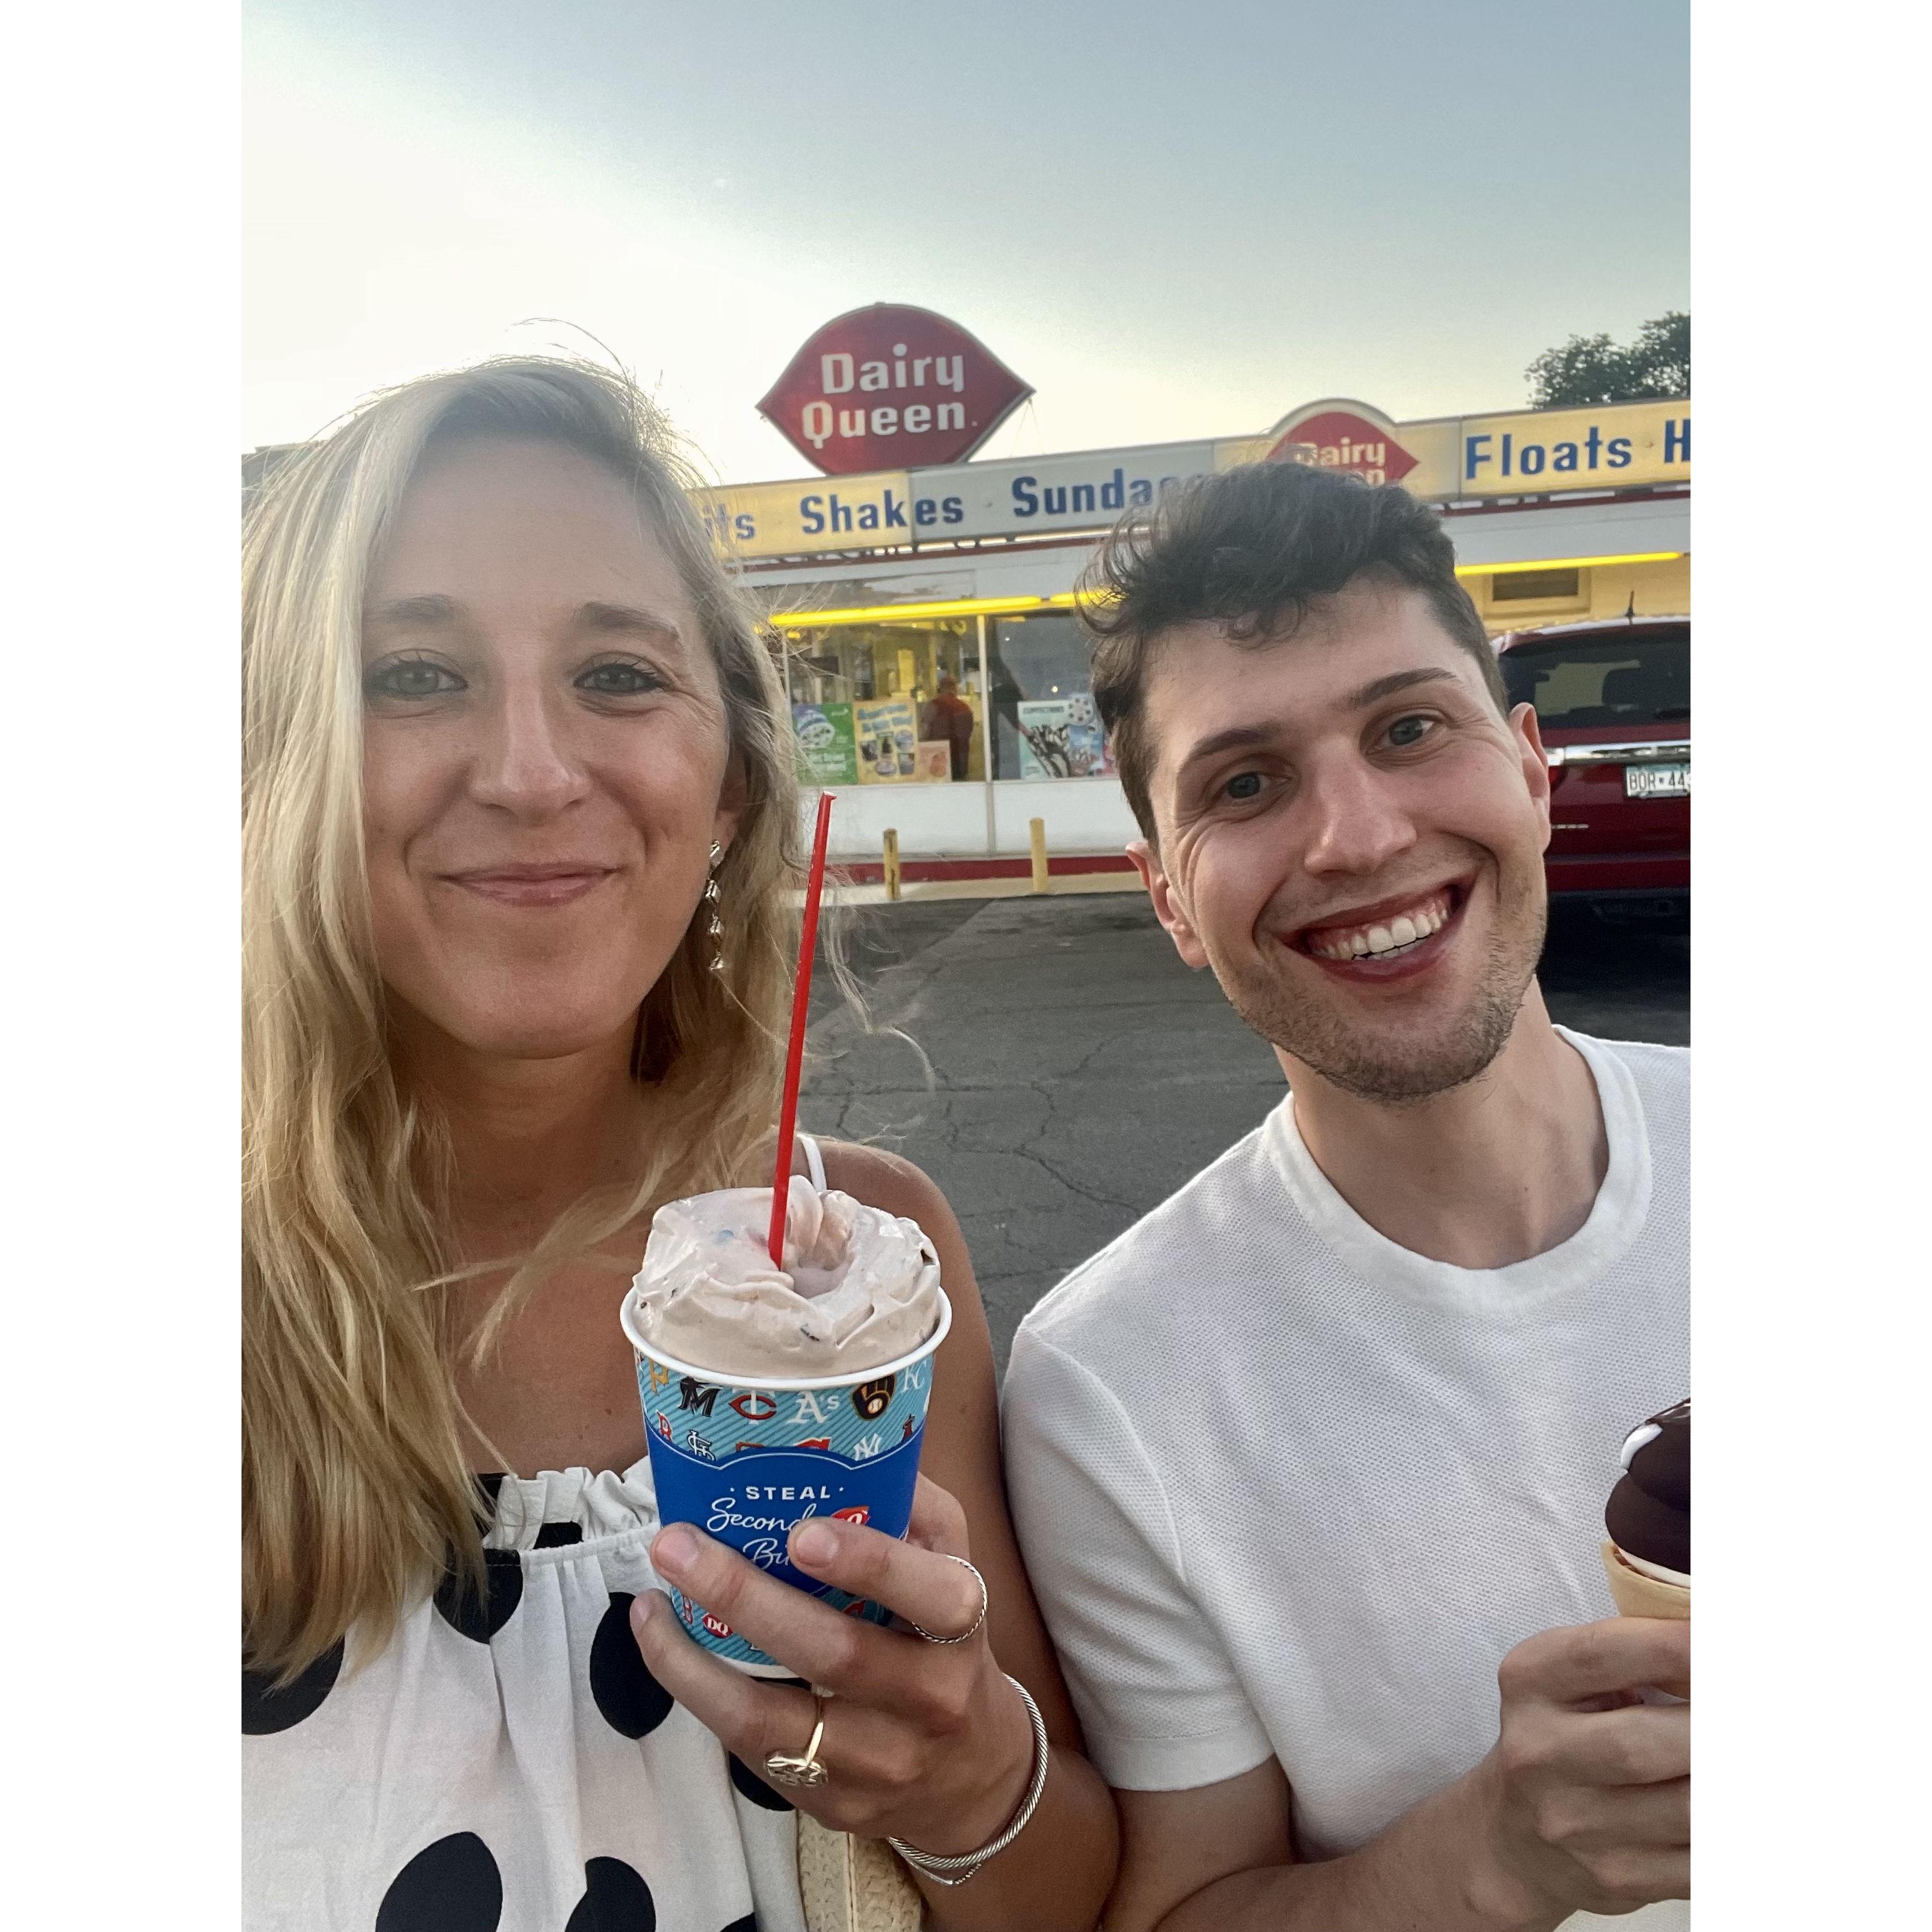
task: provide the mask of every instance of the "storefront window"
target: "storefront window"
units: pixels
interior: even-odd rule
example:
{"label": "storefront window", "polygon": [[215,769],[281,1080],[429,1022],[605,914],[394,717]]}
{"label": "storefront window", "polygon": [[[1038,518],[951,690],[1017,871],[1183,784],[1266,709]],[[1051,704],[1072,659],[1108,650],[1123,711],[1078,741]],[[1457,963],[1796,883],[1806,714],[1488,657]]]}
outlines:
{"label": "storefront window", "polygon": [[962,617],[918,625],[886,624],[787,629],[785,669],[802,753],[808,775],[820,783],[952,782],[985,776],[985,736],[976,626]]}
{"label": "storefront window", "polygon": [[1057,614],[995,621],[988,626],[988,675],[994,722],[994,776],[1001,780],[1109,776],[1113,772],[1090,692],[1088,644],[1072,615]]}

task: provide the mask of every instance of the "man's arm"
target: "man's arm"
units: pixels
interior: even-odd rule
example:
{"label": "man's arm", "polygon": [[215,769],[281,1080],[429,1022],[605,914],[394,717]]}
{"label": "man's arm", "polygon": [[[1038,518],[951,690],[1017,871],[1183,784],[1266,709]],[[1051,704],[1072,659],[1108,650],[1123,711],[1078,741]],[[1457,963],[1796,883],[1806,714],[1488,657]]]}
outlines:
{"label": "man's arm", "polygon": [[1499,1672],[1503,1714],[1498,1743],[1475,1768],[1413,1808],[1357,1852],[1316,1864],[1293,1862],[1288,1782],[1276,1762],[1193,1791],[1115,1792],[1124,1827],[1121,1871],[1103,1921],[1106,1932],[1549,1932],[1577,1910],[1617,1914],[1657,1899],[1689,1897],[1689,1707],[1633,1702],[1639,1686],[1689,1678],[1688,1623],[1624,1619],[1544,1633],[1512,1651]]}

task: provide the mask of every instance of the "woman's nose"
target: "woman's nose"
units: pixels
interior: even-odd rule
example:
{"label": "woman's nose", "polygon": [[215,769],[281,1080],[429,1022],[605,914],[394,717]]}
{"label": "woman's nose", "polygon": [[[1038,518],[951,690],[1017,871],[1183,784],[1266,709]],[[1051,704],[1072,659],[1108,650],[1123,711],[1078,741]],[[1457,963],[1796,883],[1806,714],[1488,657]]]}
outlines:
{"label": "woman's nose", "polygon": [[564,722],[554,716],[542,692],[532,689],[506,691],[488,712],[474,766],[471,790],[478,802],[534,822],[553,816],[585,794],[588,776],[572,746]]}

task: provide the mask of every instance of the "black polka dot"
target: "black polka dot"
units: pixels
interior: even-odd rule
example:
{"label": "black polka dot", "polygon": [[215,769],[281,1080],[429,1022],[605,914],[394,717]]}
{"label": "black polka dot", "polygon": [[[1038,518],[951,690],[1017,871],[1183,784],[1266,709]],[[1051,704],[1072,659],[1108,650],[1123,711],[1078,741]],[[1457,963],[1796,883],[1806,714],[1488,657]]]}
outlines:
{"label": "black polka dot", "polygon": [[338,1678],[344,1660],[344,1643],[340,1640],[284,1689],[274,1688],[273,1673],[258,1673],[244,1667],[242,1673],[242,1726],[244,1736],[263,1736],[287,1730],[313,1714],[324,1702]]}
{"label": "black polka dot", "polygon": [[674,1701],[646,1666],[630,1627],[628,1615],[634,1598],[632,1593],[615,1592],[594,1635],[589,1663],[589,1678],[594,1701],[606,1720],[623,1736],[639,1740],[656,1730],[670,1713]]}
{"label": "black polka dot", "polygon": [[735,1754],[730,1756],[729,1765],[730,1781],[741,1794],[761,1808],[777,1812],[795,1809],[791,1802],[753,1772]]}
{"label": "black polka dot", "polygon": [[586,1866],[586,1891],[570,1916],[564,1932],[655,1932],[658,1917],[653,1898],[644,1880],[628,1864],[610,1857],[593,1858]]}
{"label": "black polka dot", "polygon": [[470,1581],[453,1570],[446,1574],[434,1596],[435,1607],[446,1622],[460,1634],[480,1643],[488,1643],[507,1622],[520,1601],[523,1581],[520,1561],[515,1551],[486,1550],[484,1552],[486,1592],[480,1597]]}
{"label": "black polka dot", "polygon": [[484,1842],[474,1833],[464,1832],[447,1836],[427,1846],[406,1864],[388,1887],[377,1912],[374,1932],[496,1932],[502,1907],[502,1884],[496,1862]]}
{"label": "black polka dot", "polygon": [[581,1525],[573,1522],[546,1522],[540,1527],[532,1546],[536,1550],[574,1545],[583,1541],[584,1532]]}

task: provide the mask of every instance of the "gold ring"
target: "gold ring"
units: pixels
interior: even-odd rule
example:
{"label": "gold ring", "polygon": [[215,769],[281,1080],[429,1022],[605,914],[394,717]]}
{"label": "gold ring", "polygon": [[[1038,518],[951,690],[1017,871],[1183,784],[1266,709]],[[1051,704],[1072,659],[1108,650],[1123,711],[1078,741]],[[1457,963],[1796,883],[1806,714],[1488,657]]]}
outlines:
{"label": "gold ring", "polygon": [[801,1756],[775,1752],[764,1760],[764,1771],[774,1784],[791,1787],[810,1787],[824,1785],[830,1778],[826,1767],[818,1761],[817,1754],[825,1727],[824,1699],[815,1690],[812,1694],[815,1720],[810,1740]]}

